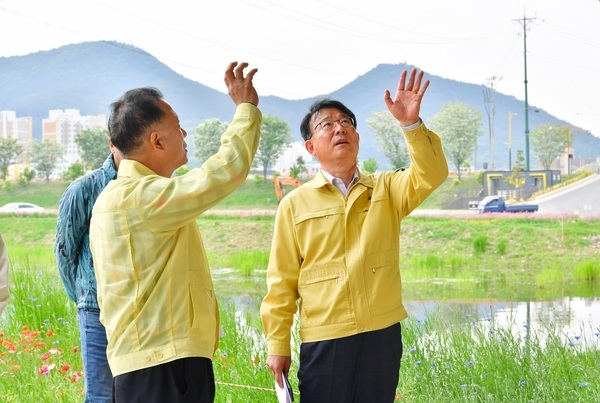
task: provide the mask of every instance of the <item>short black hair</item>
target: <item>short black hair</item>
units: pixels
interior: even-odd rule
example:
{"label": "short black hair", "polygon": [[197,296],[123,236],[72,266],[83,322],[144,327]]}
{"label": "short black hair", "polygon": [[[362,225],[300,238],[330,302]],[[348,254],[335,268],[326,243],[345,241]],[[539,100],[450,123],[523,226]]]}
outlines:
{"label": "short black hair", "polygon": [[144,130],[164,117],[165,113],[160,107],[158,101],[163,99],[163,95],[158,89],[151,87],[145,87],[128,90],[119,99],[110,105],[111,111],[108,123],[108,130],[110,139],[113,145],[125,156],[134,151],[142,144],[143,138]]}
{"label": "short black hair", "polygon": [[354,128],[356,128],[357,124],[355,116],[353,112],[342,103],[339,101],[328,98],[324,98],[316,101],[310,106],[309,111],[304,117],[301,122],[300,127],[301,134],[304,140],[306,141],[312,138],[312,131],[310,126],[310,122],[313,116],[321,110],[328,108],[334,108],[347,115],[350,119]]}

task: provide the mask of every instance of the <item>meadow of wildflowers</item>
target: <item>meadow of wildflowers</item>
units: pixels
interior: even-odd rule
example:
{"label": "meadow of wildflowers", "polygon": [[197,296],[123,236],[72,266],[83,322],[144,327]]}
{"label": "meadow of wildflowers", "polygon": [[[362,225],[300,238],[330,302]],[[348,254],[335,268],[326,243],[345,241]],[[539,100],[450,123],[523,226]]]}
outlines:
{"label": "meadow of wildflowers", "polygon": [[28,266],[14,265],[11,274],[12,287],[9,305],[0,321],[0,388],[3,402],[82,402],[84,386],[79,340],[79,333],[73,304],[65,298],[65,294],[59,279],[56,274],[45,269],[37,270]]}

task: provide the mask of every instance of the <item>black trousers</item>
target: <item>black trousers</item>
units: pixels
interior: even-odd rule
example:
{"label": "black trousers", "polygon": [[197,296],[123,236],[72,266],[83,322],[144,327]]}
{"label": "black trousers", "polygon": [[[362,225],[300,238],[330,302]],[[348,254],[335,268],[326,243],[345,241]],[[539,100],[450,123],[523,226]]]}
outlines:
{"label": "black trousers", "polygon": [[333,403],[337,402],[350,403],[394,403],[399,377],[400,363],[402,355],[402,339],[400,323],[388,328],[333,340],[305,343],[300,346],[300,364],[298,373],[300,397],[302,403]]}
{"label": "black trousers", "polygon": [[113,402],[118,403],[214,403],[215,391],[214,375],[211,359],[199,357],[191,357],[177,360],[156,366],[119,375],[113,378]]}

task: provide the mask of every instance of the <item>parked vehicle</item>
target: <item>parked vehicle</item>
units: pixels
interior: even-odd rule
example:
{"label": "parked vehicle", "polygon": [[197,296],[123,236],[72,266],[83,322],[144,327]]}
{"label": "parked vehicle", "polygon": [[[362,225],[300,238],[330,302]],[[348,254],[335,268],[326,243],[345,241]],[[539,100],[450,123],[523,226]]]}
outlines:
{"label": "parked vehicle", "polygon": [[23,202],[12,202],[7,204],[6,204],[0,208],[0,213],[7,214],[33,214],[37,213],[39,214],[46,213],[44,208],[31,203]]}
{"label": "parked vehicle", "polygon": [[506,204],[505,200],[503,196],[491,195],[486,197],[479,203],[478,208],[479,213],[507,212],[512,213],[524,213],[528,212],[531,213],[539,210],[539,206],[535,204],[523,204],[519,203],[515,204]]}

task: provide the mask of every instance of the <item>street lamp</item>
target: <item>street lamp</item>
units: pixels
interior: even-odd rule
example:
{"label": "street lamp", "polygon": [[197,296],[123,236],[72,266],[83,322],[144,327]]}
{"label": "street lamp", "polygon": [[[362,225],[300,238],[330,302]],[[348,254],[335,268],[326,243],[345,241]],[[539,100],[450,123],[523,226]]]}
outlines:
{"label": "street lamp", "polygon": [[512,165],[511,161],[512,143],[512,118],[513,116],[517,116],[517,113],[514,113],[509,111],[508,114],[508,138],[509,158],[509,172],[511,169]]}

